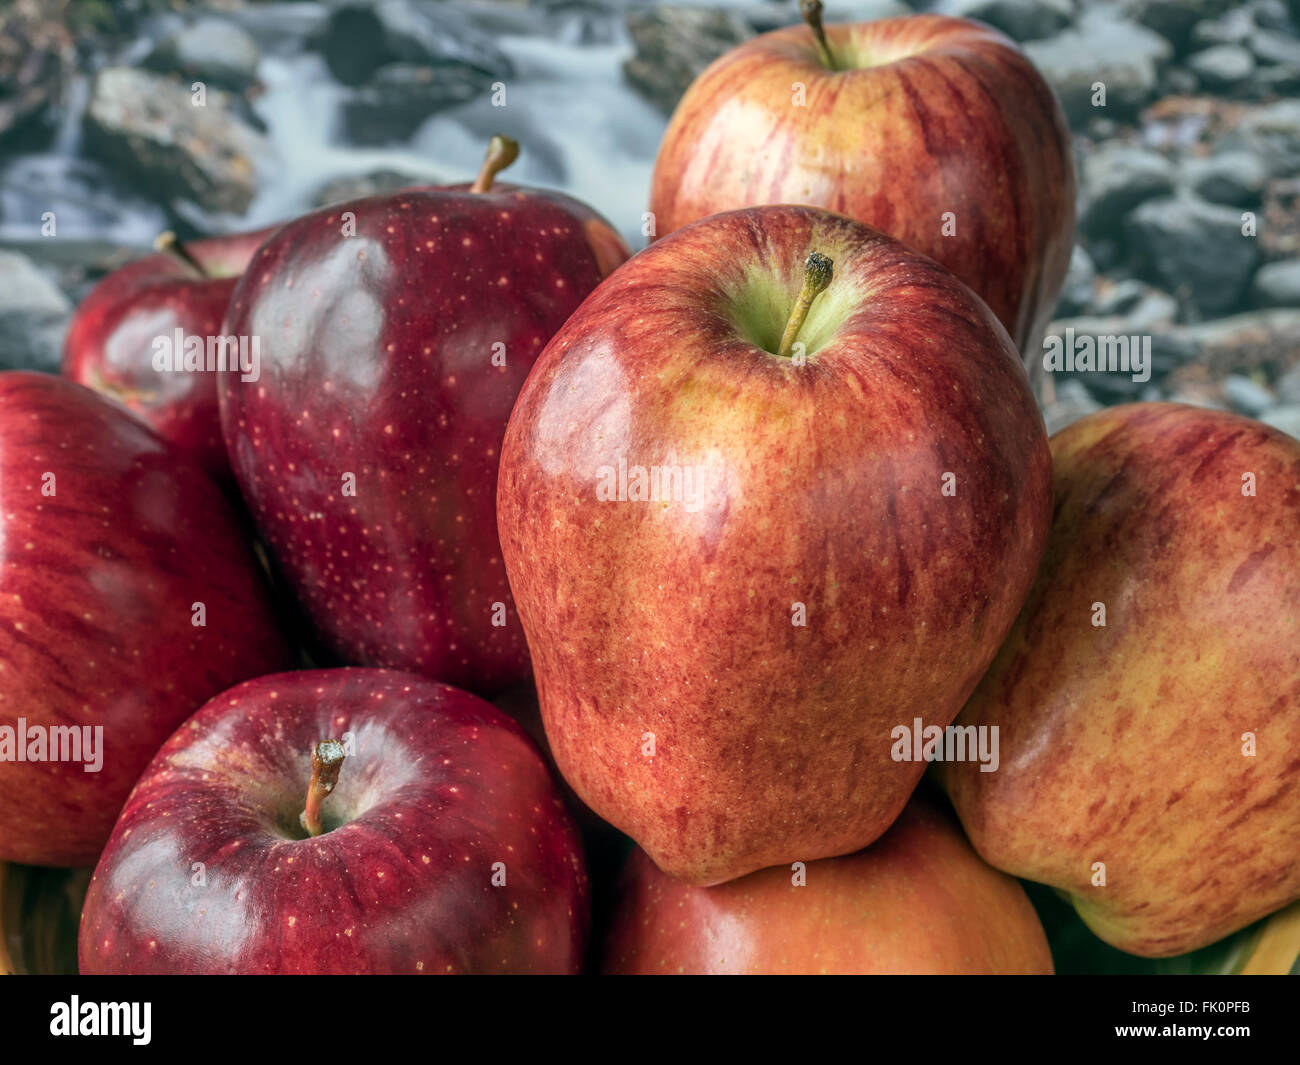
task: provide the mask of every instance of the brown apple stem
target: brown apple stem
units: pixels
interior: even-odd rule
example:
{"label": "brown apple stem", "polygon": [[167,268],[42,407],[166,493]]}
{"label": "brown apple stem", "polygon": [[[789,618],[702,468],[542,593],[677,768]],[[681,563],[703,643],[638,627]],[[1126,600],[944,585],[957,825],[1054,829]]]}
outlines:
{"label": "brown apple stem", "polygon": [[178,239],[175,233],[169,229],[155,237],[154,246],[155,250],[167,254],[191,267],[200,277],[209,277],[207,270],[189,250]]}
{"label": "brown apple stem", "polygon": [[823,7],[821,0],[800,0],[800,10],[802,17],[813,33],[822,61],[827,68],[833,70],[837,69],[825,32],[822,21]]}
{"label": "brown apple stem", "polygon": [[787,322],[777,354],[783,356],[789,356],[798,337],[799,332],[816,297],[828,287],[833,277],[833,261],[819,252],[812,252],[805,261],[805,276],[800,294]]}
{"label": "brown apple stem", "polygon": [[484,161],[477,177],[470,189],[471,192],[481,194],[490,191],[497,174],[508,166],[519,156],[519,143],[500,134],[492,136]]}
{"label": "brown apple stem", "polygon": [[312,838],[322,834],[321,808],[325,799],[335,787],[345,754],[343,746],[339,741],[331,739],[319,742],[312,751],[311,758],[312,772],[309,784],[305,808],[300,817],[301,824]]}
{"label": "brown apple stem", "polygon": [[1238,970],[1239,975],[1285,975],[1291,972],[1300,956],[1300,903],[1296,903],[1273,914],[1266,922],[1247,958]]}

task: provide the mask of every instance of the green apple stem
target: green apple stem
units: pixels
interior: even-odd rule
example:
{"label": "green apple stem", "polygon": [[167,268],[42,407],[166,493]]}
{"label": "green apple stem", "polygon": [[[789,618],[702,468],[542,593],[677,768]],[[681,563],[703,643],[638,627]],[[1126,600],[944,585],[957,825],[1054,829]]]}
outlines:
{"label": "green apple stem", "polygon": [[500,134],[492,136],[484,161],[477,177],[470,189],[474,193],[481,194],[490,191],[497,174],[508,166],[519,156],[519,143]]}
{"label": "green apple stem", "polygon": [[325,799],[335,787],[345,754],[343,746],[339,741],[331,739],[319,742],[312,751],[311,758],[312,772],[304,811],[300,815],[300,823],[312,838],[322,834],[321,808]]}
{"label": "green apple stem", "polygon": [[816,297],[828,287],[833,277],[833,261],[819,252],[813,252],[806,258],[804,280],[800,294],[787,322],[777,354],[783,356],[790,355],[812,304]]}
{"label": "green apple stem", "polygon": [[830,70],[838,69],[834,60],[825,32],[822,22],[823,6],[821,0],[800,0],[800,10],[802,17],[813,33],[823,63]]}
{"label": "green apple stem", "polygon": [[208,277],[208,272],[198,260],[178,239],[175,233],[171,230],[167,230],[155,237],[154,246],[155,250],[167,254],[189,266],[201,277]]}

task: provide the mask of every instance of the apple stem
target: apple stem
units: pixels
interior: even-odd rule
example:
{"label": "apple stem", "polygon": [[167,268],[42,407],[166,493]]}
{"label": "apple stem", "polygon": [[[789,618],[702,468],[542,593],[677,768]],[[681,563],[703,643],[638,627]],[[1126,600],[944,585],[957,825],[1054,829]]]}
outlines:
{"label": "apple stem", "polygon": [[814,251],[806,258],[804,280],[800,294],[787,322],[777,354],[783,356],[789,356],[797,339],[799,332],[816,297],[828,287],[833,277],[833,261],[825,255]]}
{"label": "apple stem", "polygon": [[169,255],[189,266],[202,277],[208,277],[208,272],[198,260],[178,239],[173,230],[167,230],[155,237],[154,246],[155,250]]}
{"label": "apple stem", "polygon": [[335,787],[345,754],[343,746],[339,741],[331,739],[319,742],[312,751],[311,758],[312,772],[304,811],[300,815],[300,823],[312,838],[322,834],[321,808],[325,799]]}
{"label": "apple stem", "polygon": [[482,167],[469,191],[479,194],[489,192],[497,174],[511,164],[519,155],[519,143],[500,134],[492,136]]}
{"label": "apple stem", "polygon": [[800,10],[802,17],[813,33],[816,42],[824,65],[831,70],[837,69],[825,32],[822,22],[823,6],[821,0],[800,0]]}

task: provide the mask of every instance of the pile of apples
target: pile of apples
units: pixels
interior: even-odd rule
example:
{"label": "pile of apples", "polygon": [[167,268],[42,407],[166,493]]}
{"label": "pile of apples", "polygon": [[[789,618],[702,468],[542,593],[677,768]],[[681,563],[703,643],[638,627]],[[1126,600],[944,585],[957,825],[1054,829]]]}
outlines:
{"label": "pile of apples", "polygon": [[[1075,195],[1068,132],[1052,91],[1008,38],[974,22],[926,15],[823,28],[817,0],[804,3],[806,23],[752,39],[705,70],[675,113],[659,155],[650,206],[660,237],[635,256],[598,213],[566,196],[498,181],[518,146],[496,137],[472,185],[412,188],[326,208],[261,233],[164,247],[103,280],[77,311],[62,377],[0,374],[0,862],[94,870],[80,915],[79,964],[84,973],[704,972],[1051,972],[1047,939],[1017,876],[1057,887],[1102,940],[1140,956],[1169,956],[1213,942],[1300,897],[1300,442],[1236,415],[1159,403],[1110,408],[1047,440],[1026,371],[1062,283],[1072,243]],[[612,826],[636,842],[595,932],[584,846]],[[257,357],[233,369],[206,369],[216,336]],[[174,338],[184,366],[158,361]]]}

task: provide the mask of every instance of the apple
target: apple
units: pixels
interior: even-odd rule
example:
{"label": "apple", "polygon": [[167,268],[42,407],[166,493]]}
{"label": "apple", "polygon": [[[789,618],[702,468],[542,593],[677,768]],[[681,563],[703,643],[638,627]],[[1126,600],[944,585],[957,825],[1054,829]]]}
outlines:
{"label": "apple", "polygon": [[181,244],[170,231],[159,238],[157,252],[134,261],[109,274],[92,289],[74,313],[65,342],[63,375],[118,400],[170,441],[194,457],[220,482],[229,483],[231,475],[219,421],[216,374],[205,372],[161,372],[154,367],[160,339],[171,343],[178,330],[187,338],[219,336],[221,323],[237,280],[255,250],[274,229],[268,229]]}
{"label": "apple", "polygon": [[288,224],[262,246],[233,296],[225,333],[260,337],[262,378],[254,383],[226,374],[220,399],[222,422],[236,479],[271,552],[328,650],[349,664],[406,669],[492,697],[529,679],[529,662],[500,557],[493,506],[499,448],[512,405],[529,369],[545,344],[600,279],[628,255],[621,238],[593,211],[562,194],[493,184],[518,147],[497,137],[474,185],[406,190],[328,207]]}
{"label": "apple", "polygon": [[634,850],[626,865],[605,950],[604,972],[619,974],[1052,974],[1052,959],[1041,923],[1021,885],[982,862],[947,815],[919,798],[910,802],[891,829],[869,848],[850,855],[762,870],[716,887],[691,886],[664,874],[641,850]]}
{"label": "apple", "polygon": [[259,678],[214,698],[169,738],[132,793],[91,880],[82,916],[78,957],[83,974],[577,972],[589,923],[588,884],[578,836],[535,745],[514,721],[475,696],[415,675],[376,669],[311,670]]}
{"label": "apple", "polygon": [[1089,927],[1108,943],[1133,954],[1158,957],[1184,953],[1213,942],[1300,897],[1300,611],[1300,441],[1235,414],[1170,404],[1136,404],[1111,408],[1073,424],[1052,438],[1057,512],[1039,576],[1001,652],[958,719],[958,724],[999,728],[1002,766],[992,774],[954,763],[942,766],[943,778],[969,837],[985,860],[1009,873],[1051,885],[1067,896]]}
{"label": "apple", "polygon": [[165,738],[204,701],[238,681],[288,665],[289,652],[273,621],[270,602],[246,535],[221,491],[195,462],[120,407],[92,391],[60,377],[24,372],[0,373],[0,860],[51,866],[92,866],[132,785]]}
{"label": "apple", "polygon": [[797,203],[826,207],[877,227],[936,260],[972,287],[997,315],[1027,359],[1040,343],[1067,271],[1073,243],[1076,192],[1069,133],[1061,107],[1046,82],[1011,40],[988,26],[958,18],[922,14],[824,28],[816,1],[803,7],[809,24],[781,29],[748,40],[716,60],[697,78],[678,105],[662,142],[652,180],[650,207],[660,234],[721,211],[762,204]]}
{"label": "apple", "polygon": [[777,205],[731,212],[693,224],[653,244],[604,281],[546,347],[518,399],[503,446],[498,494],[499,527],[505,563],[530,649],[547,737],[561,773],[593,811],[633,838],[665,872],[695,884],[718,883],[766,866],[851,853],[879,837],[903,808],[926,764],[893,759],[891,731],[921,718],[940,729],[950,723],[1000,646],[1032,581],[1051,521],[1050,459],[1043,424],[1011,341],[986,306],[946,270],[866,225],[816,208]]}

